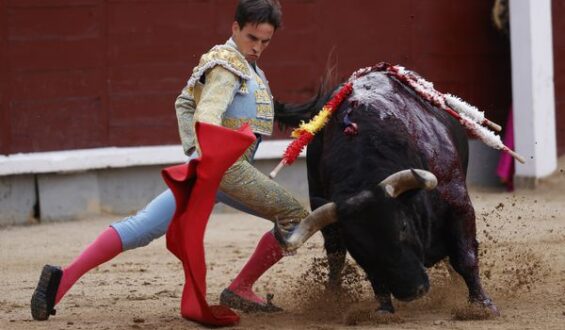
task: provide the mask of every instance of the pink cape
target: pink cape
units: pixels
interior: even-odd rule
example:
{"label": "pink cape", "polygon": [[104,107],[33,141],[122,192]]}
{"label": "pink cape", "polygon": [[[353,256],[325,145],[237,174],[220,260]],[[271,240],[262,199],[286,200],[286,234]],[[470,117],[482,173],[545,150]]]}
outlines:
{"label": "pink cape", "polygon": [[[512,156],[505,152],[502,152],[497,167],[496,172],[501,181],[506,185],[509,191],[513,191],[513,178],[515,169],[514,166],[514,160]],[[513,118],[513,112],[511,107],[510,109],[506,125],[506,129],[503,141],[506,146],[511,149],[514,149],[514,141]]]}
{"label": "pink cape", "polygon": [[239,316],[226,306],[209,306],[206,300],[206,271],[205,254],[203,240],[207,223],[215,202],[217,189],[225,172],[245,151],[254,142],[255,136],[246,124],[236,131],[218,126],[202,123],[196,123],[196,133],[201,149],[202,156],[188,163],[169,167],[162,171],[163,178],[173,193],[176,201],[176,211],[167,232],[167,248],[178,258],[182,261],[185,275],[185,281],[181,301],[181,313],[184,318],[206,325],[217,326],[228,326],[238,324]]}

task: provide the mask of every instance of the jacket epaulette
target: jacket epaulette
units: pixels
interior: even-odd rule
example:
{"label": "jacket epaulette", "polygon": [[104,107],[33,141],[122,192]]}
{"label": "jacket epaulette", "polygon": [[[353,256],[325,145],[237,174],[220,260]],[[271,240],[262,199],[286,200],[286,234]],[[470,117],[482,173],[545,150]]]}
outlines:
{"label": "jacket epaulette", "polygon": [[251,79],[252,75],[248,64],[243,56],[235,49],[227,45],[216,45],[209,51],[201,56],[199,63],[193,70],[193,72],[187,84],[188,91],[191,95],[196,84],[206,72],[208,70],[218,65],[219,65],[231,72],[244,81]]}

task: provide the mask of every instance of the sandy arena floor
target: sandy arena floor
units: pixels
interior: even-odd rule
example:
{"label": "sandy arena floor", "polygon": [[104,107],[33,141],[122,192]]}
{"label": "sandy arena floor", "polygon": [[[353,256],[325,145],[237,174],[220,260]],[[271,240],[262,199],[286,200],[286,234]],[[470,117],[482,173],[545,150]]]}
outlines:
{"label": "sandy arena floor", "polygon": [[[261,296],[271,292],[275,294],[274,302],[285,308],[285,312],[273,315],[243,314],[239,329],[335,329],[347,327],[353,329],[385,328],[390,329],[565,329],[565,158],[561,158],[559,172],[542,183],[538,190],[512,194],[493,191],[472,191],[481,245],[481,272],[484,285],[503,315],[497,319],[464,321],[454,319],[455,312],[463,307],[466,300],[466,290],[461,280],[451,278],[444,263],[430,270],[432,289],[426,297],[411,303],[396,303],[397,317],[385,324],[368,316],[364,311],[374,309],[375,305],[369,286],[360,270],[351,261],[346,270],[345,291],[339,297],[324,295],[323,282],[325,273],[321,235],[317,235],[304,246],[296,256],[285,258],[263,277],[256,287]],[[166,249],[164,238],[154,242],[147,247],[125,253],[85,275],[72,289],[57,307],[57,315],[46,322],[32,321],[28,304],[43,263],[63,265],[71,261],[73,257],[116,217],[103,217],[81,221],[0,229],[0,281],[2,288],[0,299],[0,329],[190,329],[203,327],[179,317],[179,308],[183,277],[181,265]],[[268,222],[242,214],[214,214],[209,224],[206,240],[208,267],[208,300],[215,303],[219,294],[243,265],[261,234],[272,227]]]}

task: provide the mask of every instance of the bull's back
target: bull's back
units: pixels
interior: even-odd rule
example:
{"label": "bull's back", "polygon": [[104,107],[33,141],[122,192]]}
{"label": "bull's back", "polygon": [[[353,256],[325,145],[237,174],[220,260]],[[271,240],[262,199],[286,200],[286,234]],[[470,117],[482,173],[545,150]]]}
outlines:
{"label": "bull's back", "polygon": [[[466,173],[468,148],[465,133],[461,125],[442,110],[434,107],[400,82],[381,72],[374,72],[355,80],[352,94],[341,106],[324,131],[322,169],[327,179],[335,186],[331,191],[341,190],[346,196],[353,186],[360,190],[370,182],[378,182],[395,171],[411,168],[421,168],[429,170],[438,177],[440,193],[445,192],[453,183],[464,186]],[[358,136],[345,136],[343,132],[343,123],[346,116],[358,125]]]}

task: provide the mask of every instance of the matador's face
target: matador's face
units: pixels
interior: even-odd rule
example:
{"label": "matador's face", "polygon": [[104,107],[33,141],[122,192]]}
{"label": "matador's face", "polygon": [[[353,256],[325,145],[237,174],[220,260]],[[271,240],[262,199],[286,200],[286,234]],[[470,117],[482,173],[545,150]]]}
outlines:
{"label": "matador's face", "polygon": [[274,26],[268,23],[261,23],[257,24],[251,23],[245,24],[243,28],[240,27],[238,23],[234,21],[232,25],[232,37],[237,46],[239,51],[243,54],[247,61],[251,63],[255,63],[269,44],[275,31]]}

